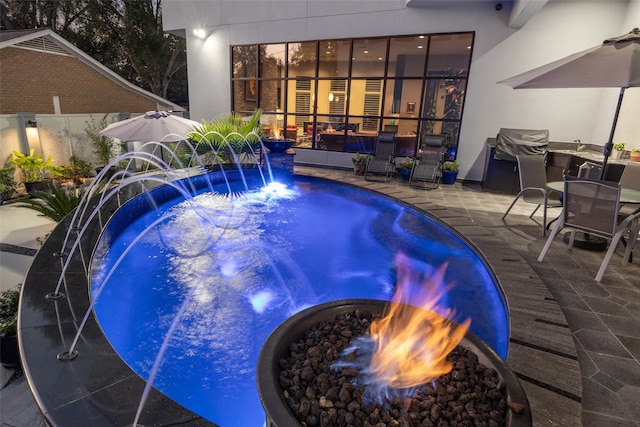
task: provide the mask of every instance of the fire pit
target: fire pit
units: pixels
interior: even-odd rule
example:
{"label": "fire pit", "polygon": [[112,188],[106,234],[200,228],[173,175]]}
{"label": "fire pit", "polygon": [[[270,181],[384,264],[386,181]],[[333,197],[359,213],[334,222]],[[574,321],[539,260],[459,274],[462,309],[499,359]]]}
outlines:
{"label": "fire pit", "polygon": [[275,153],[279,153],[284,152],[293,146],[295,142],[293,139],[285,138],[269,138],[261,140],[264,145],[270,152]]}
{"label": "fire pit", "polygon": [[[452,395],[460,394],[460,402],[445,402],[448,407],[467,414],[480,410],[479,406],[468,406],[470,397],[481,388],[492,388],[492,400],[499,389],[504,390],[504,411],[499,415],[495,410],[488,425],[531,426],[531,417],[527,398],[516,377],[501,358],[476,336],[468,332],[450,356],[457,358],[471,352],[470,359],[484,366],[474,368],[484,376],[474,392],[468,393],[451,389],[461,368],[462,361],[453,359],[454,371],[423,387],[435,392],[429,398],[421,387],[413,399],[401,399],[395,399],[385,408],[357,401],[363,393],[355,391],[357,387],[343,385],[335,387],[327,381],[336,376],[327,369],[316,377],[311,377],[311,370],[318,368],[318,358],[313,359],[314,353],[333,353],[333,360],[343,350],[333,348],[330,342],[319,342],[315,339],[300,340],[309,332],[315,337],[322,334],[316,331],[328,328],[339,317],[380,316],[388,302],[376,300],[340,300],[319,305],[298,313],[281,324],[266,341],[259,356],[257,368],[257,382],[260,398],[267,416],[267,426],[272,427],[307,425],[328,426],[345,424],[344,418],[336,421],[339,412],[343,417],[346,410],[365,416],[379,417],[381,423],[387,422],[396,415],[403,418],[399,425],[426,425],[415,420],[419,416],[408,412],[425,413],[432,419],[445,416],[439,412],[442,405],[429,405],[429,399],[441,403],[445,400],[435,391],[439,386]],[[285,372],[290,368],[292,352],[294,359],[302,359],[303,371],[300,375],[310,384],[325,383],[324,391],[313,390],[311,386],[299,387],[305,396],[304,403],[298,406],[297,415],[301,412],[315,413],[308,422],[302,423],[289,405],[294,399],[287,383],[298,382],[299,378],[293,378]],[[342,335],[351,339],[363,333],[347,326]],[[357,319],[355,323],[369,324],[368,320]],[[347,414],[348,424],[355,416]],[[345,376],[355,376],[353,369]],[[460,383],[470,383],[469,378]],[[473,401],[485,399],[472,397]],[[489,377],[489,372],[494,374],[495,378]]]}

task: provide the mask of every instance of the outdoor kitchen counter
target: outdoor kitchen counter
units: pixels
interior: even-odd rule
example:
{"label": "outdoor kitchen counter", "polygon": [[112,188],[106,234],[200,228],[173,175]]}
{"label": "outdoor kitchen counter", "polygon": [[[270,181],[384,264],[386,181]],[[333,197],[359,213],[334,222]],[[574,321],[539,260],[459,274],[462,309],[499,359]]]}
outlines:
{"label": "outdoor kitchen counter", "polygon": [[[559,181],[566,172],[570,175],[577,176],[580,165],[587,161],[601,165],[604,161],[603,146],[587,145],[586,149],[578,151],[576,143],[554,142],[549,142],[549,153],[547,165],[547,181]],[[483,188],[487,191],[508,194],[517,194],[520,189],[516,161],[494,160],[493,155],[496,144],[496,138],[487,138],[486,145],[487,145],[483,183]],[[628,158],[616,160],[609,157],[606,179],[612,181],[618,181],[625,166],[628,162]]]}

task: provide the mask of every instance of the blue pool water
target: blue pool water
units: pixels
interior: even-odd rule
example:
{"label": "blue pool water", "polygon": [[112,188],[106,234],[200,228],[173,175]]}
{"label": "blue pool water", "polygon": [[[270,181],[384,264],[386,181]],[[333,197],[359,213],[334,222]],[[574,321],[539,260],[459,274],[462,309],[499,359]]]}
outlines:
{"label": "blue pool water", "polygon": [[[455,308],[460,319],[472,317],[470,330],[506,359],[509,331],[508,315],[502,292],[482,259],[457,235],[430,218],[410,208],[365,191],[298,176],[276,198],[273,193],[226,197],[205,192],[188,202],[177,198],[141,214],[139,202],[123,208],[110,227],[118,231],[105,234],[94,258],[92,284],[96,315],[108,339],[126,363],[143,378],[149,377],[160,349],[164,352],[153,385],[169,397],[220,426],[263,426],[265,419],[256,388],[255,365],[263,342],[276,327],[295,312],[310,306],[339,299],[360,298],[389,300],[394,293],[396,269],[394,261],[398,252],[407,256],[415,269],[427,273],[447,262],[445,282],[451,286],[444,304]],[[227,191],[223,184],[214,189],[222,194]]]}

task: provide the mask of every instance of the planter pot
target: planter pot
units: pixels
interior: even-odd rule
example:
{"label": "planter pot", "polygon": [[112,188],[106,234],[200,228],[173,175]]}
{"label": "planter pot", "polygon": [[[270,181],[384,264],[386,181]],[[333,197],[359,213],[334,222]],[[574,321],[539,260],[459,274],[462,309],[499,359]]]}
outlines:
{"label": "planter pot", "polygon": [[59,182],[60,186],[66,188],[74,187],[75,183],[74,179],[61,179]]}
{"label": "planter pot", "polygon": [[363,176],[365,174],[366,168],[366,162],[360,162],[358,163],[354,163],[354,171],[355,175]]}
{"label": "planter pot", "polygon": [[613,149],[611,153],[611,159],[616,160],[620,159],[622,155],[623,151]]}
{"label": "planter pot", "polygon": [[[115,166],[111,166],[106,173],[104,177],[104,179],[108,179],[110,178],[118,172],[118,168]],[[97,174],[98,174],[105,168],[103,167],[96,167],[95,169]]]}
{"label": "planter pot", "polygon": [[18,340],[16,334],[0,334],[0,362],[3,367],[10,369],[15,369],[20,367],[20,357],[19,353]]}
{"label": "planter pot", "polygon": [[640,152],[631,152],[630,155],[630,161],[636,162],[640,162]]}
{"label": "planter pot", "polygon": [[403,168],[396,168],[396,172],[401,176],[403,180],[408,181],[410,177],[411,173],[411,169]]}
{"label": "planter pot", "polygon": [[36,182],[25,182],[25,187],[28,193],[31,194],[35,191],[40,191],[47,192],[50,190],[48,186],[52,183],[49,181],[40,181]]}
{"label": "planter pot", "polygon": [[448,170],[443,170],[443,174],[442,181],[443,184],[454,184],[456,181],[458,173],[458,171],[453,172]]}
{"label": "planter pot", "polygon": [[[267,420],[266,425],[273,427],[289,427],[301,425],[289,407],[280,384],[281,360],[286,359],[290,352],[290,345],[304,337],[306,332],[316,327],[321,323],[334,321],[338,315],[355,312],[355,310],[371,313],[383,313],[387,302],[378,300],[356,299],[335,301],[318,305],[299,312],[282,323],[268,338],[262,348],[257,363],[256,376],[259,396],[266,413]],[[474,353],[483,365],[494,369],[506,387],[506,401],[510,403],[519,403],[522,410],[519,414],[507,409],[504,426],[531,426],[532,422],[528,399],[517,378],[508,366],[487,344],[468,331],[460,345]]]}

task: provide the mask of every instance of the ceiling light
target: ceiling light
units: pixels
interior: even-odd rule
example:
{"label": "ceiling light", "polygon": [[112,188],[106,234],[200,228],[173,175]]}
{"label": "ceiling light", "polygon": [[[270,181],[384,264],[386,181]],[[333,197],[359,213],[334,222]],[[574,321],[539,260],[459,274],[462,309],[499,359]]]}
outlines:
{"label": "ceiling light", "polygon": [[195,28],[193,31],[194,36],[195,36],[201,39],[205,39],[206,35],[206,31],[202,28]]}
{"label": "ceiling light", "polygon": [[417,47],[418,49],[422,49],[423,47],[423,45],[418,45]]}

